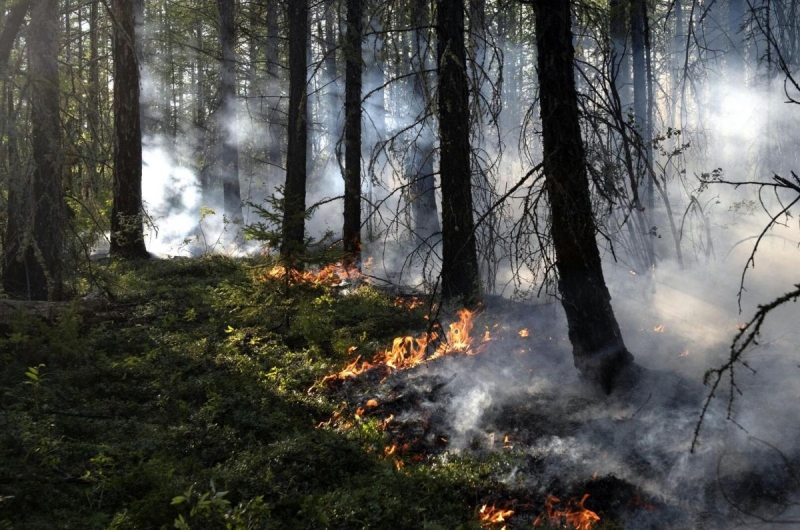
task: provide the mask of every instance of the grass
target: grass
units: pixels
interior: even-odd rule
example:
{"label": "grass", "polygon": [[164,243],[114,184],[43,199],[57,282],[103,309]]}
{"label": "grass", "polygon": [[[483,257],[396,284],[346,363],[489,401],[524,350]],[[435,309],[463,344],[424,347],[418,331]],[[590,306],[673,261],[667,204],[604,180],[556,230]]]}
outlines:
{"label": "grass", "polygon": [[88,327],[82,323],[76,311],[67,311],[55,325],[20,316],[0,328],[0,529],[90,529],[227,528],[237,529],[382,528],[479,528],[475,511],[487,491],[502,491],[492,469],[506,467],[504,462],[464,457],[396,469],[391,461],[379,458],[384,435],[367,420],[346,432],[318,428],[339,406],[333,393],[307,391],[319,378],[343,365],[350,345],[367,352],[386,345],[397,334],[426,327],[422,311],[396,307],[388,295],[364,286],[343,297],[338,289],[319,285],[288,285],[265,274],[270,263],[214,257],[194,260],[167,260],[136,264],[111,263],[99,270],[115,297],[115,318]]}

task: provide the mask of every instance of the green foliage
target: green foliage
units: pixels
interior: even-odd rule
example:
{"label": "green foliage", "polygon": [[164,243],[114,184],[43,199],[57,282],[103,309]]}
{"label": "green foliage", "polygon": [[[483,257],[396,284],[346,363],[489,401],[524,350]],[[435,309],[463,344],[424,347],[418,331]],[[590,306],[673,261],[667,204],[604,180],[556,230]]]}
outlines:
{"label": "green foliage", "polygon": [[114,320],[85,327],[76,311],[67,311],[55,325],[18,315],[0,335],[0,526],[21,529],[79,528],[124,530],[146,528],[454,528],[470,526],[476,486],[490,477],[469,471],[471,464],[443,462],[432,468],[408,466],[401,472],[376,456],[386,440],[374,420],[365,420],[350,434],[314,428],[330,417],[337,405],[321,393],[307,393],[317,379],[339,366],[351,345],[370,351],[389,342],[394,335],[424,326],[423,314],[395,307],[387,295],[363,286],[343,296],[329,286],[289,285],[264,273],[273,263],[216,257],[196,260],[178,259],[146,263],[109,263],[100,269],[116,299]]}

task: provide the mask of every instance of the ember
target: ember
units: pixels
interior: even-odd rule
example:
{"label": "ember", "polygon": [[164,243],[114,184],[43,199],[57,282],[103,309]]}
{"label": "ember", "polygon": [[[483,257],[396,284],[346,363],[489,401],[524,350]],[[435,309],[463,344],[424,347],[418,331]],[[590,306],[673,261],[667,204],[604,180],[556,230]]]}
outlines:
{"label": "ember", "polygon": [[522,328],[518,333],[520,337],[524,338],[529,337],[529,330],[526,328]]}
{"label": "ember", "polygon": [[[514,514],[514,511],[509,509],[502,509],[496,508],[493,504],[491,507],[485,504],[479,509],[479,514],[481,521],[481,526],[487,528],[491,528],[506,521],[510,517]],[[505,529],[505,525],[501,528]]]}
{"label": "ember", "polygon": [[589,495],[585,494],[577,504],[573,499],[567,502],[567,506],[564,510],[560,510],[555,506],[561,501],[556,496],[549,495],[545,502],[545,513],[539,515],[534,522],[534,526],[538,526],[545,523],[545,518],[550,524],[558,525],[565,523],[576,530],[590,530],[601,519],[596,513],[584,507],[584,504]]}

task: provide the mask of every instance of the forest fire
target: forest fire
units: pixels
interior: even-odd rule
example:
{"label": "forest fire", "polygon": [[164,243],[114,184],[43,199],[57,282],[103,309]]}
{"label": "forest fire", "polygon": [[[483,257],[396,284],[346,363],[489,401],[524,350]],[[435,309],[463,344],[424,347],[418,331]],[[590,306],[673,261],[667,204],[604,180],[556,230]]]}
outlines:
{"label": "forest fire", "polygon": [[[391,349],[380,352],[373,357],[372,361],[363,361],[360,355],[343,369],[336,373],[324,377],[321,382],[354,378],[373,368],[382,366],[392,370],[401,370],[411,368],[440,357],[455,353],[462,353],[468,355],[473,355],[483,350],[483,346],[487,341],[491,340],[488,332],[484,335],[483,340],[477,347],[473,347],[473,339],[471,332],[474,326],[473,320],[475,313],[465,308],[457,312],[459,320],[450,324],[444,340],[439,341],[439,334],[434,331],[425,333],[416,338],[409,336],[401,336],[394,339]],[[439,342],[435,350],[429,355],[429,346],[438,341]]]}
{"label": "forest fire", "polygon": [[341,263],[330,264],[318,270],[308,270],[288,269],[282,265],[276,265],[266,273],[266,278],[282,280],[291,285],[307,284],[305,285],[322,285],[331,287],[335,287],[341,285],[345,282],[366,282],[366,279],[359,269],[354,265],[347,267]]}
{"label": "forest fire", "polygon": [[545,501],[545,513],[540,514],[534,522],[534,526],[538,526],[548,522],[555,525],[560,525],[564,523],[577,530],[590,530],[596,523],[600,521],[600,517],[593,511],[585,508],[584,504],[589,495],[585,493],[579,502],[571,499],[563,510],[558,509],[557,506],[560,502],[559,498],[549,495]]}
{"label": "forest fire", "polygon": [[514,515],[514,510],[497,508],[495,505],[489,506],[485,504],[479,509],[479,515],[481,522],[481,526],[485,528],[492,528],[507,521],[508,518]]}

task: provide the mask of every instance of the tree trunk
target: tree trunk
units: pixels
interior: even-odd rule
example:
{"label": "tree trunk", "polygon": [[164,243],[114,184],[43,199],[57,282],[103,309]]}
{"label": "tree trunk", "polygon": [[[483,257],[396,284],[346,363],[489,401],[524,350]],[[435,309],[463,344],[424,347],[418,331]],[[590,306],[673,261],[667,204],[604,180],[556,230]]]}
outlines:
{"label": "tree trunk", "polygon": [[344,44],[344,51],[346,67],[345,94],[345,129],[344,133],[345,157],[344,181],[345,186],[344,201],[344,218],[343,233],[344,251],[355,264],[360,260],[361,238],[361,122],[362,116],[361,105],[362,71],[363,60],[362,45],[364,7],[363,0],[347,0],[347,31]]}
{"label": "tree trunk", "polygon": [[442,239],[443,243],[442,278],[442,294],[445,299],[458,299],[467,304],[475,302],[480,297],[480,282],[477,261],[471,188],[469,128],[469,103],[464,36],[464,0],[437,0],[437,30],[439,135],[440,139],[440,175],[442,191]]}
{"label": "tree trunk", "polygon": [[631,93],[630,52],[628,45],[628,0],[610,0],[609,4],[610,18],[610,54],[611,68],[610,73],[617,90],[620,100],[622,115],[625,116],[631,103]]}
{"label": "tree trunk", "polygon": [[149,257],[144,244],[142,200],[142,152],[139,98],[140,90],[140,76],[135,45],[134,0],[113,0],[112,7],[115,19],[113,45],[114,71],[114,100],[115,134],[113,205],[112,209],[110,254],[127,259],[141,259]]}
{"label": "tree trunk", "polygon": [[435,180],[433,162],[434,137],[428,120],[424,118],[427,112],[427,102],[429,98],[428,65],[429,33],[427,29],[430,24],[430,16],[427,0],[414,0],[411,7],[411,16],[412,36],[411,41],[413,77],[412,102],[412,117],[420,120],[419,133],[414,139],[409,151],[410,160],[407,171],[411,192],[410,197],[415,236],[419,243],[426,242],[432,246],[431,236],[440,232],[435,193]]}
{"label": "tree trunk", "polygon": [[[222,135],[222,149],[219,164],[219,176],[223,189],[223,205],[225,216],[234,223],[239,223],[243,221],[238,165],[239,161],[238,144],[236,136],[238,131],[236,112],[236,58],[234,50],[235,42],[234,13],[234,0],[217,0],[220,17],[219,35],[222,54],[220,85],[220,104],[218,124],[218,128]],[[233,224],[234,231],[238,231],[238,224]]]}
{"label": "tree trunk", "polygon": [[538,1],[535,5],[545,182],[551,208],[552,232],[562,302],[567,318],[575,365],[581,375],[607,393],[613,389],[617,377],[624,368],[632,364],[633,357],[626,349],[610,303],[610,295],[605,284],[597,245],[584,152],[579,122],[573,65],[573,51],[569,0]]}
{"label": "tree trunk", "polygon": [[305,212],[307,165],[307,63],[306,55],[309,36],[308,7],[308,0],[291,0],[288,7],[289,29],[289,94],[287,164],[284,192],[284,203],[282,240],[280,252],[282,259],[295,263],[304,246]]}
{"label": "tree trunk", "polygon": [[265,55],[267,80],[266,85],[266,94],[271,97],[266,101],[270,110],[268,119],[269,123],[269,132],[268,161],[271,166],[270,173],[276,174],[278,169],[283,168],[283,146],[285,142],[284,121],[281,114],[281,100],[274,96],[282,93],[281,86],[281,70],[279,62],[279,43],[281,39],[278,30],[278,11],[277,0],[267,0],[266,13],[266,34],[267,32]]}
{"label": "tree trunk", "polygon": [[646,271],[651,271],[654,261],[653,241],[650,232],[654,207],[654,190],[650,168],[651,158],[651,141],[652,135],[648,118],[648,71],[646,57],[646,4],[644,0],[631,0],[630,7],[631,35],[631,46],[633,69],[633,99],[634,121],[636,132],[636,176],[634,185],[639,186],[644,183],[644,194],[638,193],[639,197],[643,195],[645,212],[641,215],[640,238],[646,260],[644,264]]}
{"label": "tree trunk", "polygon": [[745,0],[729,0],[728,15],[728,38],[730,43],[729,48],[726,54],[726,59],[728,74],[728,81],[735,87],[741,87],[745,85],[744,57],[745,51]]}
{"label": "tree trunk", "polygon": [[63,275],[62,266],[65,243],[66,207],[62,186],[63,156],[60,136],[58,55],[59,13],[57,0],[39,0],[32,9],[28,45],[31,92],[32,154],[35,166],[29,182],[19,187],[12,184],[9,188],[9,214],[3,259],[3,286],[6,293],[12,296],[37,300],[59,300],[63,295]]}

